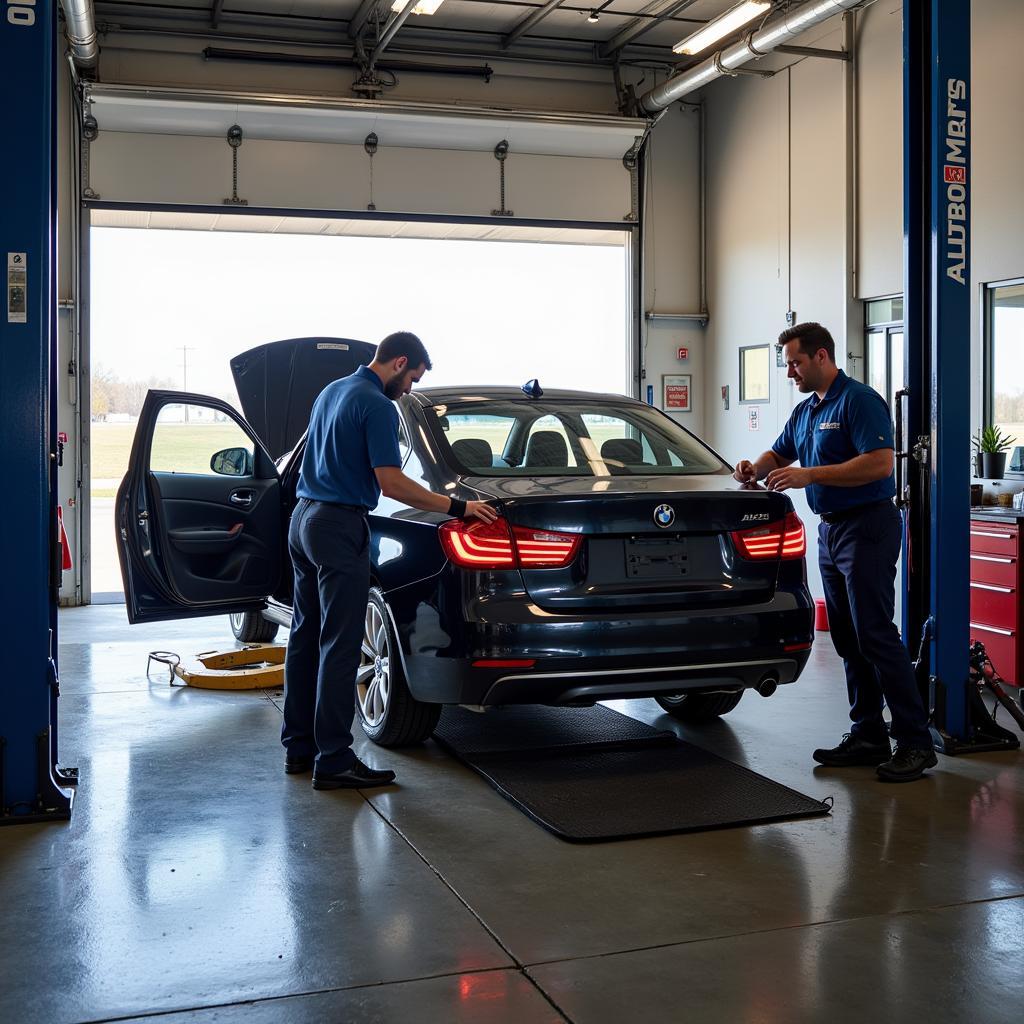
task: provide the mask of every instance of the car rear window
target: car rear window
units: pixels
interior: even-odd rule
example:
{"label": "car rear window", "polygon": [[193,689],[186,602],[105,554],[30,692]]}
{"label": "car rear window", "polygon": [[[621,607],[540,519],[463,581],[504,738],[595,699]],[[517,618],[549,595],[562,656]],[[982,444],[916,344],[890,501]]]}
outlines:
{"label": "car rear window", "polygon": [[479,402],[452,402],[425,408],[425,414],[445,460],[461,472],[478,476],[636,476],[726,473],[726,467],[701,441],[663,414],[641,403],[525,398],[521,400],[487,400],[485,412]]}

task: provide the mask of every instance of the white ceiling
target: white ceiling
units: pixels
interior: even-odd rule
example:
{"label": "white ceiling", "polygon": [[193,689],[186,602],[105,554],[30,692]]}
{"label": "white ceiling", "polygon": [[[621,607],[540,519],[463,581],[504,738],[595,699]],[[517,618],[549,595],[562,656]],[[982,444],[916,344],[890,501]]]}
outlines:
{"label": "white ceiling", "polygon": [[[508,49],[509,56],[537,47],[584,50],[592,54],[639,17],[648,24],[674,8],[676,12],[640,35],[628,46],[633,56],[646,56],[676,63],[671,46],[735,4],[736,0],[565,0]],[[347,24],[360,6],[360,0],[220,0],[180,0],[160,0],[159,4],[129,0],[95,0],[98,22],[129,28],[134,24],[159,23],[165,30],[177,20],[208,25],[212,35],[228,34],[259,25],[261,33],[286,41],[321,33],[325,41],[348,42]],[[501,38],[545,4],[545,0],[446,0],[432,16],[410,16],[394,40],[395,49],[426,40],[457,44],[469,51],[499,50]],[[379,0],[378,9],[383,19],[390,13],[390,0]],[[596,22],[587,21],[592,10],[599,14]]]}

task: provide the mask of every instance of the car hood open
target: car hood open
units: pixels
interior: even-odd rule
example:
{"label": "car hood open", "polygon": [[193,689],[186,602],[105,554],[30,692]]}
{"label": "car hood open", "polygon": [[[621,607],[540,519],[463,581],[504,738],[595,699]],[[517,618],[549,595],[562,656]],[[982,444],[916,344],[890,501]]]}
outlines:
{"label": "car hood open", "polygon": [[311,410],[317,396],[332,381],[348,375],[372,360],[376,345],[351,339],[311,337],[276,341],[255,347],[234,357],[230,364],[244,417],[275,460],[292,449],[307,429]]}

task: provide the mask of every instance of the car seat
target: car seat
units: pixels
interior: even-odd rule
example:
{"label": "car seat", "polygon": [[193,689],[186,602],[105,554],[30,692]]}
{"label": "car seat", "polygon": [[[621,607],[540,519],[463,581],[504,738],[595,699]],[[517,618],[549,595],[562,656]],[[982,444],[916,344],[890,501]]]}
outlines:
{"label": "car seat", "polygon": [[485,467],[491,467],[493,462],[493,453],[490,445],[486,440],[473,438],[460,438],[451,443],[452,452],[459,463],[468,468],[478,469]]}
{"label": "car seat", "polygon": [[[644,465],[642,444],[639,440],[628,438],[610,438],[603,443],[600,450],[601,458],[612,463],[609,467],[612,473],[618,473],[629,472],[625,467]],[[613,463],[620,463],[623,465],[617,465]]]}
{"label": "car seat", "polygon": [[525,455],[524,465],[531,467],[567,468],[569,463],[569,452],[565,438],[561,433],[551,430],[539,430],[531,435],[528,442]]}

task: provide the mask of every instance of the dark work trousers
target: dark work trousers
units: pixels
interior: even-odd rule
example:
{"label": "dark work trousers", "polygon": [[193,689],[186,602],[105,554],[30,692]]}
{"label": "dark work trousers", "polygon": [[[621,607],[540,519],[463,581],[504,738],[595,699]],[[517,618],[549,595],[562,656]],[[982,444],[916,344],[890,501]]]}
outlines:
{"label": "dark work trousers", "polygon": [[291,757],[316,756],[316,771],[326,773],[345,771],[354,764],[351,729],[355,707],[355,680],[360,658],[369,586],[369,528],[365,516],[356,510],[300,498],[289,524],[289,546],[294,576],[292,623],[285,661],[285,694],[282,742]]}
{"label": "dark work trousers", "polygon": [[899,513],[891,501],[868,505],[847,518],[830,524],[822,521],[819,527],[819,564],[834,647],[844,660],[851,711],[852,733],[868,741],[885,741],[886,731],[882,713],[884,697],[892,716],[892,735],[898,746],[914,749],[931,749],[932,743],[927,724],[927,714],[916,684],[910,656],[893,621],[896,565],[901,550],[902,527]]}

